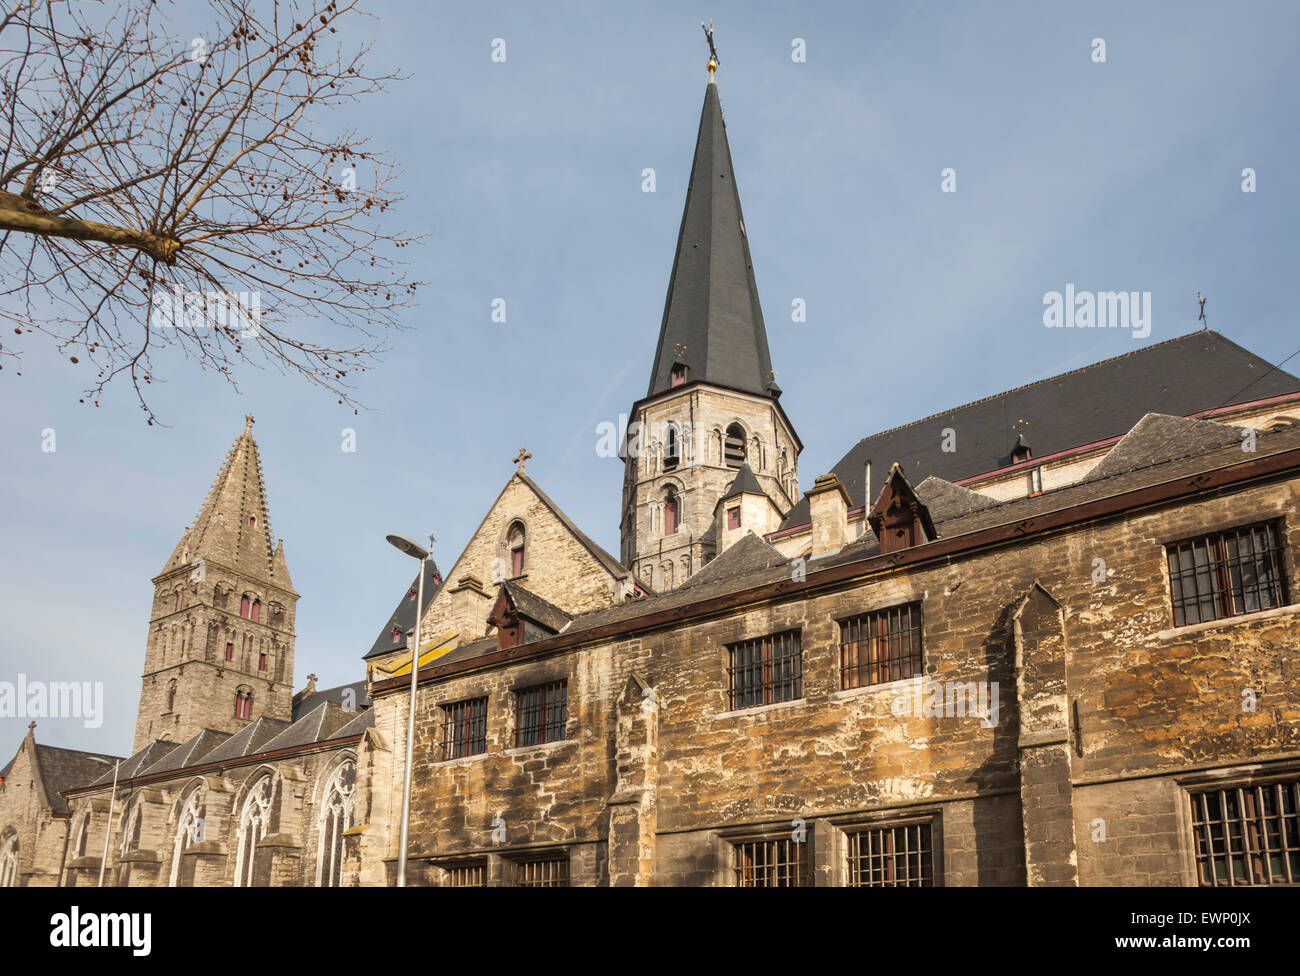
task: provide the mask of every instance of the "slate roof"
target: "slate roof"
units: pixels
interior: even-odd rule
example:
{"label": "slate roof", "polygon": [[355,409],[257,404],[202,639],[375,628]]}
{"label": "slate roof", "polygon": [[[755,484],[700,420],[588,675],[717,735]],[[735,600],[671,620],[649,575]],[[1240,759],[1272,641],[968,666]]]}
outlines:
{"label": "slate roof", "polygon": [[[403,592],[396,607],[381,630],[370,650],[363,656],[363,660],[380,655],[407,649],[407,631],[413,628],[416,620],[415,604],[420,576],[418,571],[410,585]],[[433,559],[422,562],[425,575],[424,608],[428,606],[441,585],[441,576]],[[392,629],[395,625],[400,632],[397,642],[393,640]]]}
{"label": "slate roof", "polygon": [[[119,781],[129,779],[176,748],[176,743],[165,740],[154,740],[147,744],[131,756],[123,761],[118,772]],[[113,769],[109,770],[86,784],[76,784],[76,786],[87,785],[111,785],[114,776]]]}
{"label": "slate roof", "polygon": [[114,765],[121,757],[43,745],[35,745],[40,774],[47,798],[54,812],[67,814],[72,808],[61,795],[62,791],[86,784],[98,777],[107,769],[110,779]]}
{"label": "slate roof", "polygon": [[1233,443],[1243,443],[1241,436],[1242,428],[1213,422],[1149,413],[1111,449],[1086,478],[1093,479],[1121,473]]}
{"label": "slate roof", "polygon": [[139,771],[136,775],[149,775],[181,769],[199,763],[205,756],[230,737],[232,734],[204,728],[184,743],[174,748],[155,763]]}
{"label": "slate roof", "polygon": [[324,701],[263,745],[261,752],[271,752],[296,746],[306,745],[339,737],[339,731],[358,717],[355,712],[345,711],[335,703]]}
{"label": "slate roof", "polygon": [[741,466],[731,484],[720,500],[726,500],[743,493],[759,494],[766,497],[766,492],[762,489],[749,465],[746,461]]}
{"label": "slate roof", "polygon": [[678,589],[685,588],[766,569],[779,565],[788,565],[791,561],[768,543],[750,531],[685,581]]}
{"label": "slate roof", "polygon": [[956,515],[969,513],[998,503],[996,499],[991,497],[933,476],[929,476],[913,489],[920,500],[930,512],[932,519],[936,522]]}
{"label": "slate roof", "polygon": [[262,746],[288,727],[290,723],[265,716],[261,716],[199,759],[203,763],[237,759],[263,751]]}
{"label": "slate roof", "polygon": [[506,581],[503,586],[515,608],[519,613],[553,632],[557,633],[569,624],[572,617],[556,606],[514,581]]}
{"label": "slate roof", "polygon": [[672,367],[679,361],[688,367],[687,382],[703,381],[761,395],[777,397],[781,393],[773,377],[769,349],[717,87],[712,81],[707,86],[684,209],[647,397],[672,389]]}
{"label": "slate roof", "polygon": [[[371,702],[366,689],[366,680],[356,682],[314,692],[294,701],[292,711],[292,720],[296,721],[310,713],[323,702],[330,702],[353,710],[370,707]],[[413,618],[410,626],[414,626]]]}
{"label": "slate roof", "polygon": [[[933,476],[954,482],[1010,464],[1010,453],[1018,438],[1011,424],[1027,420],[1025,438],[1037,458],[1122,435],[1150,411],[1184,417],[1201,411],[1300,391],[1300,380],[1214,331],[1202,330],[990,397],[860,440],[832,469],[849,492],[852,508],[864,505],[865,462],[872,462],[873,478],[878,484],[893,462],[901,462],[914,480]],[[806,496],[787,513],[782,529],[810,522]],[[943,452],[944,428],[952,428],[957,434],[956,452]]]}

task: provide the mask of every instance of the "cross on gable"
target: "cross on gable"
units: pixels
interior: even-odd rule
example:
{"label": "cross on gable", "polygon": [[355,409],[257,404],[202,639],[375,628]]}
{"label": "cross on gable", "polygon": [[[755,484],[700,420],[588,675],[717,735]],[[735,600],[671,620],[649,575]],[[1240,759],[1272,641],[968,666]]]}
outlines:
{"label": "cross on gable", "polygon": [[517,471],[523,473],[525,469],[525,462],[533,456],[525,448],[521,448],[518,454],[512,459],[517,465]]}

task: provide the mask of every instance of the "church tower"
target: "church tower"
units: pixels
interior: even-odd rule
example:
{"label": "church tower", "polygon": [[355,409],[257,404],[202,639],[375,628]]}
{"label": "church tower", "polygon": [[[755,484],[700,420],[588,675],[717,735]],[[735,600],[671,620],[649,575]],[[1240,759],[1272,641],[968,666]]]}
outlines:
{"label": "church tower", "polygon": [[157,738],[180,743],[205,728],[234,733],[260,715],[287,721],[291,719],[295,609],[298,595],[292,588],[281,540],[273,546],[259,452],[251,432],[253,418],[249,416],[212,486],[192,527],[187,528],[161,573],[152,580],[155,587],[133,752]]}
{"label": "church tower", "polygon": [[622,558],[638,579],[660,593],[671,589],[748,531],[761,535],[774,530],[799,497],[797,460],[803,446],[779,402],[781,391],[775,379],[715,77],[716,59],[711,61],[690,179],[647,396],[632,406],[625,446],[625,473],[621,528]]}

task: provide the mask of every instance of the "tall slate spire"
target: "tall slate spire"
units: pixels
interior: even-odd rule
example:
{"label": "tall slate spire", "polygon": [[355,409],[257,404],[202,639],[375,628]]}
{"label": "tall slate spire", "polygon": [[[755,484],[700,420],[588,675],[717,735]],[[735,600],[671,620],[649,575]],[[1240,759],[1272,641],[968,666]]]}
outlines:
{"label": "tall slate spire", "polygon": [[291,588],[282,552],[273,544],[264,482],[257,445],[252,436],[252,416],[229,451],[192,527],[188,527],[165,567],[164,572],[200,557],[211,560],[259,579],[276,582]]}
{"label": "tall slate spire", "polygon": [[672,388],[674,365],[685,365],[687,383],[699,380],[755,394],[778,397],[781,391],[775,382],[739,197],[716,84],[711,74],[705,95],[695,153],[648,395],[656,395]]}

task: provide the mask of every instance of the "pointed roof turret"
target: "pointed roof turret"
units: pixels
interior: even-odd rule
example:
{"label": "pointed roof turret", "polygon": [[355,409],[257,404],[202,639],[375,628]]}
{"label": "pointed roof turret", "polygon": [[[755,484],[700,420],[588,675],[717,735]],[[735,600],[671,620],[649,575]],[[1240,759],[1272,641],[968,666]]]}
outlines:
{"label": "pointed roof turret", "polygon": [[702,381],[774,398],[781,394],[774,377],[718,91],[711,71],[702,111],[695,153],[648,394],[654,396],[684,382]]}
{"label": "pointed roof turret", "polygon": [[247,415],[244,429],[231,448],[192,526],[187,528],[163,571],[169,571],[200,558],[211,560],[261,579],[272,580],[286,588],[291,588],[281,546],[273,547],[265,487],[257,445],[252,436],[253,416]]}

